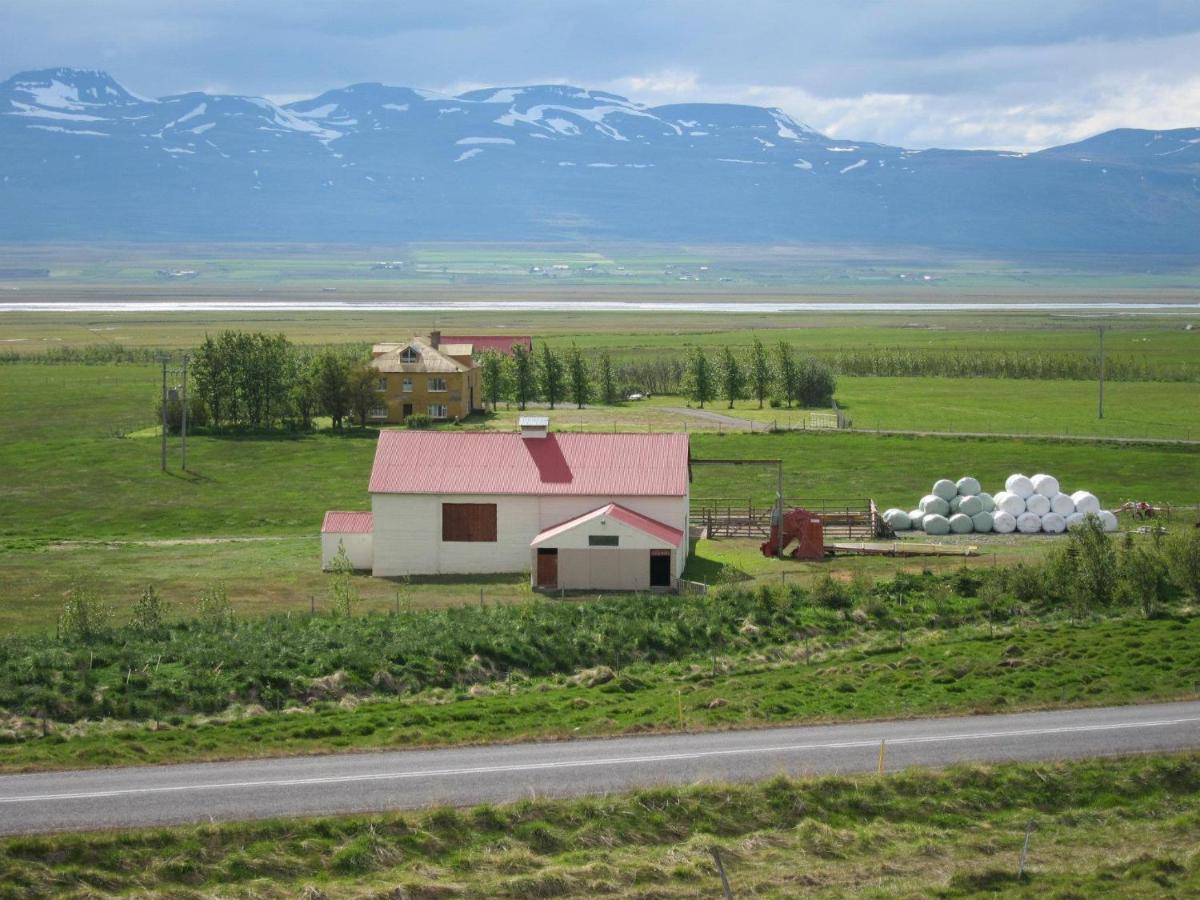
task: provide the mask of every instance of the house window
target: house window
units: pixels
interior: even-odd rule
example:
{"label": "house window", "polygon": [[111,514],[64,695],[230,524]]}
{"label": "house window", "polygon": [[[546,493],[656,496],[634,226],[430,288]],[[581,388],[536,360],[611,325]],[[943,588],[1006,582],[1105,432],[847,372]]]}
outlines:
{"label": "house window", "polygon": [[448,407],[444,404],[430,404],[427,409],[427,413],[430,418],[439,419],[443,419],[448,418]]}
{"label": "house window", "polygon": [[402,382],[402,392],[412,392],[413,388],[413,383],[411,377],[405,377]]}
{"label": "house window", "polygon": [[368,414],[370,418],[381,419],[387,418],[388,414],[388,409],[385,403],[375,403],[370,408]]}
{"label": "house window", "polygon": [[380,377],[376,380],[375,389],[377,391],[386,391],[387,387],[387,377]]}
{"label": "house window", "polygon": [[400,358],[402,362],[420,362],[421,358],[420,354],[417,350],[410,346],[403,348],[400,354]]}
{"label": "house window", "polygon": [[619,546],[619,535],[589,535],[588,540],[590,546],[595,546],[612,547]]}
{"label": "house window", "polygon": [[485,503],[442,503],[442,540],[448,542],[497,542],[497,504]]}
{"label": "house window", "polygon": [[428,390],[431,392],[443,392],[447,390],[447,383],[445,378],[441,377],[430,377],[428,380]]}

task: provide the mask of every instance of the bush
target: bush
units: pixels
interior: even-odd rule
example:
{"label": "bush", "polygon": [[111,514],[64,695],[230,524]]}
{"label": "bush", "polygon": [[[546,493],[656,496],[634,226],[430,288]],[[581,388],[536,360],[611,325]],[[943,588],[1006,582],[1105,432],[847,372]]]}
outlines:
{"label": "bush", "polygon": [[405,424],[407,428],[414,429],[427,429],[431,428],[433,423],[431,418],[427,415],[423,414],[414,414],[405,418]]}
{"label": "bush", "polygon": [[225,587],[221,584],[216,584],[206,588],[202,591],[197,604],[197,617],[200,622],[207,627],[219,630],[226,630],[233,626],[234,619],[232,607],[228,599]]}
{"label": "bush", "polygon": [[1174,581],[1192,598],[1200,600],[1200,529],[1194,528],[1171,538],[1166,545],[1166,553],[1169,570]]}
{"label": "bush", "polygon": [[145,633],[150,634],[161,632],[165,626],[165,618],[169,606],[158,593],[154,585],[149,585],[143,591],[134,608],[131,624],[135,628]]}
{"label": "bush", "polygon": [[70,589],[58,622],[58,634],[61,639],[68,642],[87,642],[104,636],[112,628],[113,612],[111,606],[100,600],[90,588],[80,583],[75,583]]}
{"label": "bush", "polygon": [[812,587],[812,601],[823,608],[840,610],[850,608],[854,600],[850,588],[844,583],[835,579],[828,573],[824,573]]}

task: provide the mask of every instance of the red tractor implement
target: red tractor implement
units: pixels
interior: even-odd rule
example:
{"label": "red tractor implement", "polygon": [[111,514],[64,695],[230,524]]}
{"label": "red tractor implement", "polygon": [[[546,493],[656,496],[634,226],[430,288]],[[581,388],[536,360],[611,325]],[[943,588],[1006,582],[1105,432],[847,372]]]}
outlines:
{"label": "red tractor implement", "polygon": [[768,540],[761,545],[760,549],[764,556],[773,557],[787,552],[790,545],[795,541],[796,545],[789,554],[793,559],[804,560],[821,560],[825,557],[824,531],[821,519],[810,512],[800,508],[793,508],[784,514],[781,522],[776,521],[777,516],[773,516]]}

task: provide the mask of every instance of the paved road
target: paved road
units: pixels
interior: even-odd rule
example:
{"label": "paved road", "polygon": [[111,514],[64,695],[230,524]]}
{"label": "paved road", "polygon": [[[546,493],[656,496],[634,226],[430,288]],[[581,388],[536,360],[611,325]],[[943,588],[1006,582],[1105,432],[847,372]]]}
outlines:
{"label": "paved road", "polygon": [[796,775],[874,771],[882,739],[887,739],[886,765],[891,771],[914,765],[939,766],[961,761],[1043,760],[1200,747],[1200,701],[1128,707],[842,725],[420,751],[348,754],[253,761],[50,773],[0,777],[0,834],[373,811],[443,804],[463,805],[509,801],[532,795],[567,796],[709,780],[752,780],[783,773]]}

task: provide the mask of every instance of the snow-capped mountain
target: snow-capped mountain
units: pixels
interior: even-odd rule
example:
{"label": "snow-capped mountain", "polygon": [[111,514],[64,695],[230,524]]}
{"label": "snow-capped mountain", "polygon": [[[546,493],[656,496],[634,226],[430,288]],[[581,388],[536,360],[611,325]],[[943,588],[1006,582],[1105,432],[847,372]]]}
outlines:
{"label": "snow-capped mountain", "polygon": [[617,95],[559,84],[489,88],[453,96],[379,84],[355,84],[282,106],[261,98],[193,93],[150,99],[135,95],[103,72],[53,69],[17,74],[0,85],[0,239],[535,240],[592,237],[665,240],[858,242],[1020,251],[1053,250],[1192,252],[1200,247],[1200,128],[1160,133],[1123,130],[1036,154],[939,150],[922,151],[828,138],[776,108],[701,103],[648,107]]}

